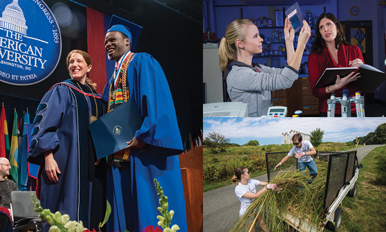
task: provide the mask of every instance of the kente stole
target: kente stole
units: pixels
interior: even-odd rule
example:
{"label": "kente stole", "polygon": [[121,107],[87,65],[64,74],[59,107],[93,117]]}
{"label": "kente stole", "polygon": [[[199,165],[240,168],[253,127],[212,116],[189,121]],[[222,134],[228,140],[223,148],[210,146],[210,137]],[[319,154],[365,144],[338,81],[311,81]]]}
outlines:
{"label": "kente stole", "polygon": [[133,59],[134,55],[134,53],[130,53],[122,62],[122,64],[119,70],[117,70],[119,72],[118,79],[116,83],[114,81],[114,77],[116,73],[116,71],[113,74],[112,79],[110,82],[109,100],[108,107],[108,112],[112,111],[115,108],[121,104],[127,101],[130,97],[129,88],[127,84],[127,69],[131,60]]}
{"label": "kente stole", "polygon": [[[127,77],[128,73],[127,71],[129,64],[134,57],[134,53],[130,53],[125,57],[120,66],[118,77],[118,80],[114,81],[114,76],[115,78],[116,70],[113,74],[110,83],[109,98],[108,107],[108,112],[110,112],[121,104],[127,101],[130,97],[129,86],[128,88]],[[129,152],[126,148],[122,151],[118,152],[113,155],[114,160],[123,160],[127,161],[129,157]]]}

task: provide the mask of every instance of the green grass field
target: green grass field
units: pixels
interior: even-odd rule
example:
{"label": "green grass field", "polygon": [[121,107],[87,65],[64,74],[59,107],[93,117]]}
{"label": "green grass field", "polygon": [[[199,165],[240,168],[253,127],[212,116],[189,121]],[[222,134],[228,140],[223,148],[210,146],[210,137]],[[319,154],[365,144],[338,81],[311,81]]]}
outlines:
{"label": "green grass field", "polygon": [[379,175],[376,170],[377,161],[380,156],[386,156],[386,151],[385,147],[380,147],[375,149],[362,160],[363,167],[360,171],[357,183],[357,192],[355,198],[347,197],[344,199],[341,207],[343,210],[343,216],[342,223],[338,231],[345,232],[379,231],[386,231],[386,210],[385,206],[386,200],[386,185],[379,185],[376,180]]}

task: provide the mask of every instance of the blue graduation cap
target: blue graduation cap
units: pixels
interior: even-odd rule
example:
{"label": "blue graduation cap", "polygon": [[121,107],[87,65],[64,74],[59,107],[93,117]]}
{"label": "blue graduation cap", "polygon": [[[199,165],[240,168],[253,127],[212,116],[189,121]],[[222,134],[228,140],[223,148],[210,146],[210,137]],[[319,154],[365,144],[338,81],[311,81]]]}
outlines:
{"label": "blue graduation cap", "polygon": [[[135,51],[135,47],[138,42],[141,32],[143,27],[124,19],[115,15],[109,16],[105,15],[105,35],[107,32],[112,26],[117,25],[122,25],[126,27],[130,30],[131,34],[131,39],[129,35],[131,45],[129,49],[133,52]],[[106,52],[106,78],[107,82],[109,81],[114,70],[115,61],[109,60],[108,61],[107,54]]]}
{"label": "blue graduation cap", "polygon": [[110,27],[106,28],[106,33],[110,28],[114,27],[113,30],[116,31],[120,31],[122,32],[126,30],[124,27],[118,25],[122,25],[128,28],[131,33],[131,37],[125,33],[130,39],[131,46],[129,50],[134,51],[136,45],[139,39],[143,27],[124,19],[115,15],[112,15],[110,21],[109,26]]}

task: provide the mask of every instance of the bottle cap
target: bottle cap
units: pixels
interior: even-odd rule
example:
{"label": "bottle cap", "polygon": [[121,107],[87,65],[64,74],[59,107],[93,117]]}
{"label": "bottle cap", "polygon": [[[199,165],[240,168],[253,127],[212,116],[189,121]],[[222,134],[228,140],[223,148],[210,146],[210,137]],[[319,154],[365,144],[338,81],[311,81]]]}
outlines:
{"label": "bottle cap", "polygon": [[294,112],[297,116],[298,115],[302,114],[302,111],[301,110],[297,110]]}

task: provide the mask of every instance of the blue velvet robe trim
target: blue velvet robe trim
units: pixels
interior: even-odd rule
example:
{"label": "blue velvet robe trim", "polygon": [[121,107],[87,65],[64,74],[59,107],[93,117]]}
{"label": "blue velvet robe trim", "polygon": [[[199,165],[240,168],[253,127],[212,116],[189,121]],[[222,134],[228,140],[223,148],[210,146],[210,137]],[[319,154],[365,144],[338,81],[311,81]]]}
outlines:
{"label": "blue velvet robe trim", "polygon": [[78,149],[78,138],[76,100],[70,88],[64,85],[56,85],[47,92],[40,102],[48,104],[44,110],[36,111],[36,115],[42,115],[44,118],[33,126],[40,128],[39,132],[31,138],[37,142],[35,147],[30,147],[28,155],[28,161],[35,164],[39,165],[44,169],[44,152],[50,150],[54,150],[54,157],[62,173],[66,173],[66,175],[59,175],[59,181],[55,184],[51,183],[44,170],[39,178],[41,189],[41,194],[40,198],[42,207],[50,210],[53,212],[60,210],[62,214],[68,214],[72,220],[78,220],[78,187],[79,183]]}

